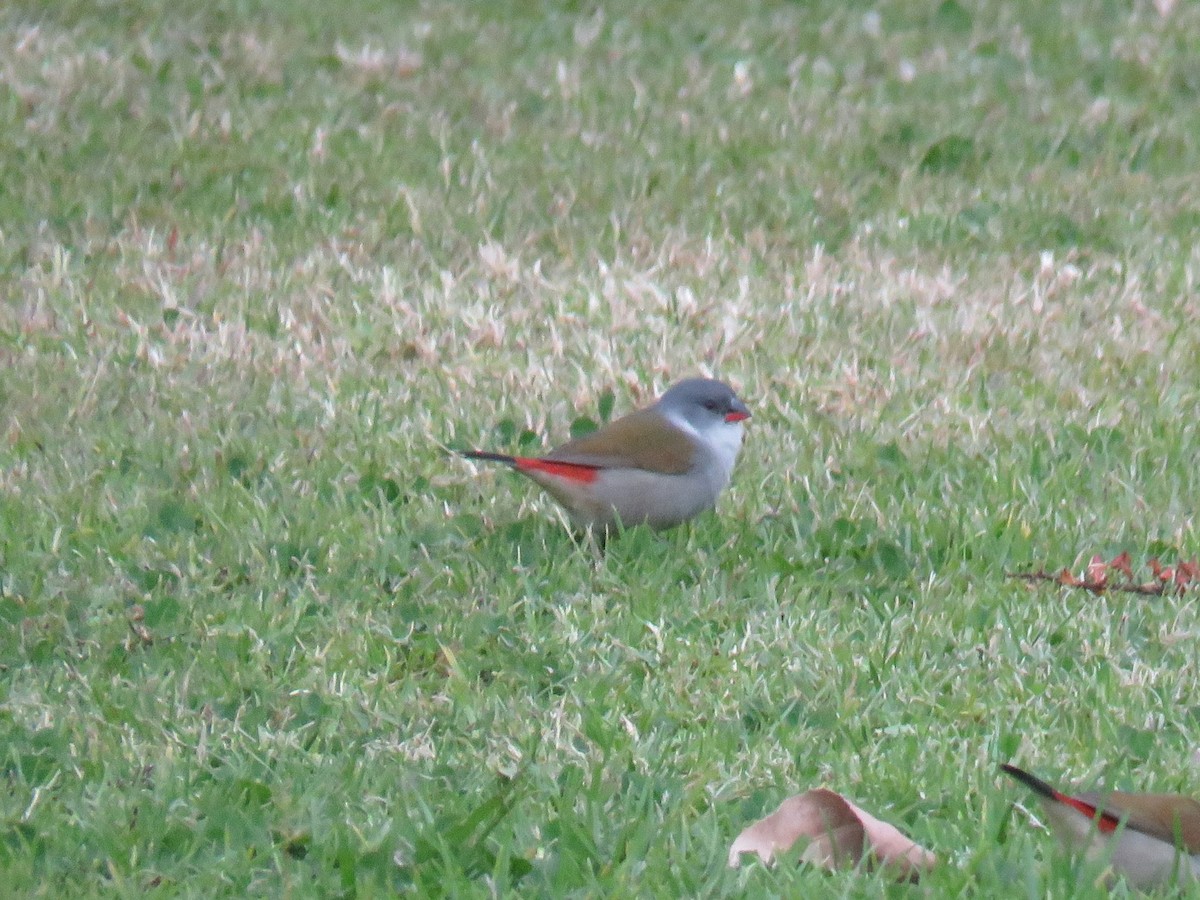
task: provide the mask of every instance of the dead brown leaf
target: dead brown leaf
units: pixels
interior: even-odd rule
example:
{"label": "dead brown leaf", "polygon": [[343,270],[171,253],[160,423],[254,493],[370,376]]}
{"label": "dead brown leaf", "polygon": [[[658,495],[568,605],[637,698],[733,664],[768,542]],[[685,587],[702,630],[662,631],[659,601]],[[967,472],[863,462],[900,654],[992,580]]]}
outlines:
{"label": "dead brown leaf", "polygon": [[729,866],[738,868],[742,854],[755,852],[764,862],[771,863],[777,853],[787,851],[797,840],[808,839],[800,860],[832,870],[855,868],[866,860],[868,865],[877,865],[893,874],[899,880],[915,880],[936,862],[935,855],[914,843],[895,827],[872,816],[834,791],[819,788],[788,798],[771,814],[747,827],[732,844],[729,854]]}
{"label": "dead brown leaf", "polygon": [[1080,583],[1068,569],[1064,568],[1060,572],[1058,576],[1059,583],[1064,585],[1072,587],[1076,586]]}

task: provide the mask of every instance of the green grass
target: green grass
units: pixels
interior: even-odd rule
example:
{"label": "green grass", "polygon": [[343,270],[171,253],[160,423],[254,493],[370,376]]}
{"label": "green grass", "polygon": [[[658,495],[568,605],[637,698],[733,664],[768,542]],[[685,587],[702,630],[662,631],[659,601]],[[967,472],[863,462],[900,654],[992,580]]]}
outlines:
{"label": "green grass", "polygon": [[[0,868],[12,895],[525,896],[1091,896],[1096,870],[1065,857],[1013,802],[1037,809],[995,766],[1013,757],[1041,774],[1200,795],[1200,628],[1195,597],[1096,596],[1007,580],[1014,569],[1081,567],[1093,553],[1195,557],[1200,395],[1200,192],[1200,7],[1100,2],[642,4],[210,2],[191,12],[160,0],[104,4],[13,2],[0,9],[0,367]],[[599,562],[576,546],[532,484],[448,457],[444,447],[559,440],[611,390],[619,414],[698,369],[730,379],[755,410],[733,486],[715,512],[662,537],[631,531]],[[729,842],[789,793],[833,786],[940,854],[926,888],[895,888],[867,874],[724,865]]]}

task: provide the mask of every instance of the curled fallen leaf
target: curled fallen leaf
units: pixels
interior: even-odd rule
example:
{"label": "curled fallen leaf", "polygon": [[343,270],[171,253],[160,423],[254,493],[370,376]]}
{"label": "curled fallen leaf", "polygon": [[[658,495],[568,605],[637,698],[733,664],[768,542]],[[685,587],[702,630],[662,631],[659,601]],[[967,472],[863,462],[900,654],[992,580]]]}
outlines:
{"label": "curled fallen leaf", "polygon": [[1079,580],[1067,569],[1063,568],[1058,576],[1059,583],[1071,587],[1079,586],[1080,584]]}
{"label": "curled fallen leaf", "polygon": [[1094,589],[1101,589],[1107,584],[1107,565],[1103,559],[1099,554],[1094,554],[1086,569],[1086,577],[1085,581]]}
{"label": "curled fallen leaf", "polygon": [[1108,565],[1114,570],[1124,575],[1128,580],[1132,580],[1133,576],[1132,565],[1132,560],[1128,551],[1124,551],[1111,560]]}
{"label": "curled fallen leaf", "polygon": [[876,865],[892,874],[899,880],[915,880],[936,863],[935,855],[915,843],[893,826],[874,817],[832,790],[821,788],[788,798],[774,812],[744,829],[733,842],[729,852],[729,866],[738,868],[742,854],[755,853],[765,862],[772,862],[776,854],[787,851],[799,840],[807,838],[807,844],[801,854],[800,860],[832,870],[855,868],[866,861],[868,865]]}

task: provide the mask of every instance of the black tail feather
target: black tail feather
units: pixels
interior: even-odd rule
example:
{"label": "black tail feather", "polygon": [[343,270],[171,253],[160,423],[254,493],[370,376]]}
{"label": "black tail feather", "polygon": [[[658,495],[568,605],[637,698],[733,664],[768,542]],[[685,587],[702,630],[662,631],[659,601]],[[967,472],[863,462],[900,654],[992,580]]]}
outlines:
{"label": "black tail feather", "polygon": [[1000,766],[1001,770],[1022,783],[1039,795],[1048,799],[1055,800],[1059,798],[1059,792],[1050,785],[1033,775],[1015,766],[1005,763]]}
{"label": "black tail feather", "polygon": [[509,455],[485,451],[469,450],[471,451],[459,451],[461,456],[467,458],[476,460],[497,462],[508,465],[515,465],[515,458]]}

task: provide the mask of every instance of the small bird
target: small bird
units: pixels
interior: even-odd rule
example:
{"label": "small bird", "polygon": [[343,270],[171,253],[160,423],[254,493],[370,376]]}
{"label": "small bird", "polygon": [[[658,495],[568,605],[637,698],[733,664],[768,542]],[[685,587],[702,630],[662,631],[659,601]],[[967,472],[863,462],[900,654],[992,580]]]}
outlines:
{"label": "small bird", "polygon": [[1200,802],[1187,796],[1172,794],[1136,794],[1117,791],[1087,792],[1071,795],[1060,792],[1035,776],[1013,765],[1003,764],[1001,769],[1034,791],[1041,799],[1049,821],[1059,837],[1070,849],[1083,852],[1087,858],[1105,861],[1139,891],[1166,885],[1182,885],[1200,877]]}
{"label": "small bird", "polygon": [[585,530],[593,529],[605,535],[614,528],[645,524],[656,530],[671,528],[714,506],[721,491],[727,486],[743,439],[743,422],[752,414],[729,386],[715,379],[691,378],[676,383],[652,405],[612,421],[596,431],[567,442],[546,455],[536,457],[514,456],[484,451],[467,451],[461,454],[469,459],[502,462],[539,484],[565,508],[573,523]]}

